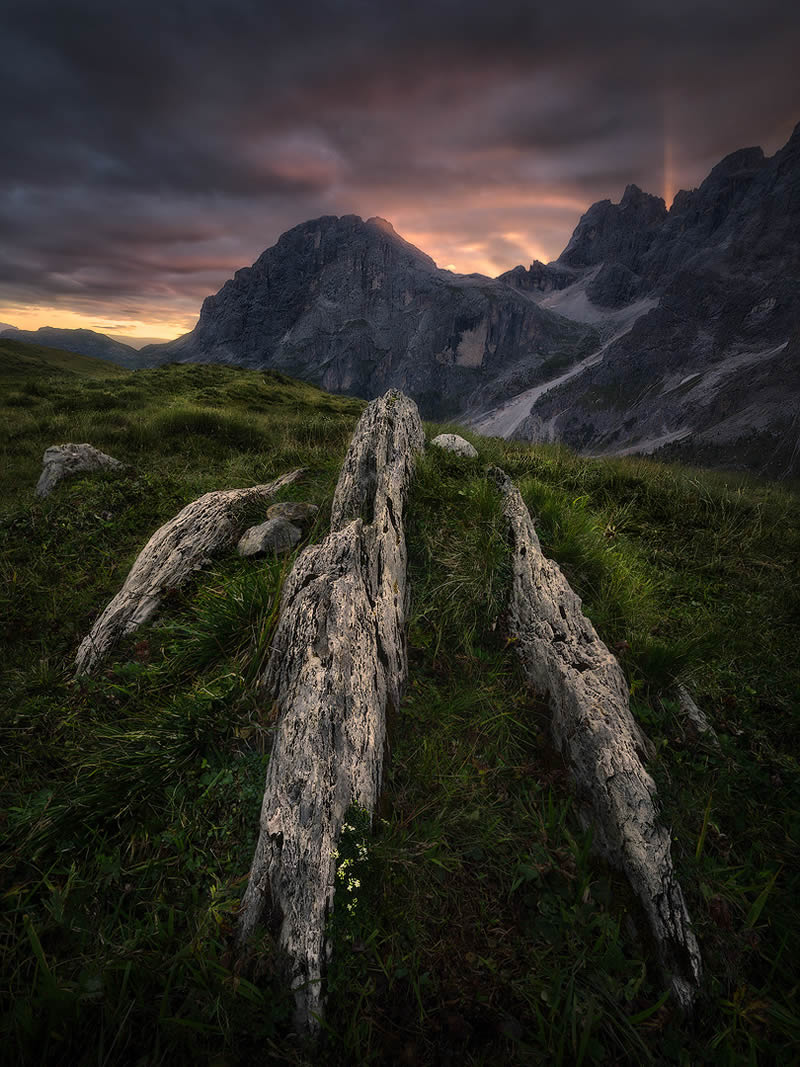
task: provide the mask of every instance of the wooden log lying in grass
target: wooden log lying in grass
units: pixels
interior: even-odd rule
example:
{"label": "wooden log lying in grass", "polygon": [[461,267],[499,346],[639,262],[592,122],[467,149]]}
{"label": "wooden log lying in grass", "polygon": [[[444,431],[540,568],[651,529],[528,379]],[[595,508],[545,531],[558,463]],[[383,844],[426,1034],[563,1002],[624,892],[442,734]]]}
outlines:
{"label": "wooden log lying in grass", "polygon": [[656,786],[644,766],[646,744],[630,710],[628,688],[620,666],[581,611],[581,603],[556,564],[543,556],[535,528],[521,495],[504,472],[495,467],[491,472],[503,494],[503,508],[513,540],[513,579],[508,624],[528,683],[539,695],[548,695],[552,714],[551,727],[555,742],[566,759],[575,782],[584,823],[592,827],[594,844],[610,863],[623,871],[644,908],[658,949],[660,961],[683,1010],[691,1009],[701,976],[701,958],[682,891],[673,870],[669,831],[660,824],[655,799]]}
{"label": "wooden log lying in grass", "polygon": [[333,502],[330,535],[301,553],[285,584],[273,646],[264,681],[276,699],[279,712],[260,819],[260,833],[239,918],[238,941],[243,947],[269,903],[279,928],[279,943],[287,956],[298,1024],[315,1030],[324,999],[321,986],[327,955],[326,924],[333,902],[336,867],[335,853],[346,811],[352,804],[373,813],[379,795],[386,740],[386,708],[398,706],[407,668],[405,621],[407,598],[403,509],[417,454],[424,446],[424,432],[415,403],[393,390],[369,405],[358,423],[340,475]]}
{"label": "wooden log lying in grass", "polygon": [[267,484],[243,489],[210,492],[189,504],[153,534],[135,561],[122,587],[95,622],[79,649],[75,660],[78,675],[93,671],[123,636],[130,634],[153,617],[167,591],[179,587],[209,562],[212,556],[233,547],[243,532],[248,506],[262,499],[269,499],[281,489],[297,481],[304,474],[303,470],[295,470]]}

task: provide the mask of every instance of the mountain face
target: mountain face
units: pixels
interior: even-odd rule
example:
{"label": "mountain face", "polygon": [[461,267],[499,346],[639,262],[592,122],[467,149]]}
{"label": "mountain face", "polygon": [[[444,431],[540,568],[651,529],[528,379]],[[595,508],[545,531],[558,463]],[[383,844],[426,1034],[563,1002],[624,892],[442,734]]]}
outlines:
{"label": "mountain face", "polygon": [[495,279],[450,274],[401,238],[385,220],[325,217],[295,227],[205,301],[195,330],[171,343],[144,347],[138,354],[144,362],[200,361],[276,368],[326,388],[371,398],[394,386],[414,397],[426,418],[459,417],[484,433],[563,442],[588,453],[655,453],[713,465],[742,467],[780,477],[800,473],[800,125],[785,147],[768,159],[759,148],[742,149],[721,160],[697,190],[679,192],[668,211],[664,201],[630,184],[618,204],[605,200],[589,207],[557,261],[516,268]]}
{"label": "mountain face", "polygon": [[296,227],[204,302],[194,331],[168,344],[141,348],[140,357],[151,362],[180,361],[222,362],[249,367],[271,367],[331,390],[369,398],[397,386],[415,399],[426,417],[446,418],[470,409],[482,409],[551,376],[553,367],[571,363],[596,347],[598,335],[591,325],[570,321],[542,307],[505,283],[478,275],[460,276],[437,268],[432,259],[402,239],[386,221],[353,216],[319,218]]}
{"label": "mountain face", "polygon": [[[516,398],[514,414],[528,413],[507,431],[529,440],[560,440],[589,453],[652,453],[712,465],[737,466],[780,477],[800,474],[800,125],[786,146],[768,160],[759,147],[737,151],[720,162],[697,190],[679,192],[668,212],[662,201],[630,186],[619,205],[601,201],[585,213],[565,251],[554,264],[518,268],[502,277],[541,305],[594,323],[606,339],[600,353],[567,379]],[[502,424],[503,412],[495,410],[475,421],[484,433]]]}
{"label": "mountain face", "polygon": [[121,343],[101,333],[83,329],[64,329],[49,327],[41,327],[35,331],[25,331],[0,325],[0,336],[17,341],[42,345],[109,361],[130,369],[134,369],[142,365],[137,351],[130,346]]}

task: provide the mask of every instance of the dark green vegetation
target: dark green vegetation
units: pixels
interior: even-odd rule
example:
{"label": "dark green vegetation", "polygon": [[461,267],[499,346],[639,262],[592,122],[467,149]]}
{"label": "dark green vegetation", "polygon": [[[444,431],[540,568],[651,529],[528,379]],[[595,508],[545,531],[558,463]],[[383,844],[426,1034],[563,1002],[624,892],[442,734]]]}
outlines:
{"label": "dark green vegetation", "polygon": [[[598,461],[472,437],[480,458],[469,462],[431,450],[421,463],[407,518],[413,602],[408,694],[395,721],[382,805],[374,828],[355,810],[340,850],[329,1005],[321,1048],[311,1053],[289,1038],[291,1007],[266,930],[259,940],[260,962],[240,973],[230,952],[230,935],[251,858],[275,709],[254,684],[266,657],[282,579],[291,563],[221,559],[115,656],[99,678],[75,683],[70,669],[77,643],[123,579],[138,550],[156,527],[208,489],[254,484],[304,464],[310,476],[284,494],[322,505],[312,540],[322,535],[340,462],[361,405],[276,376],[216,367],[172,367],[90,380],[78,365],[22,370],[1,356],[3,719],[0,736],[0,976],[4,1062],[76,1064],[429,1063],[789,1063],[800,1039],[796,961],[800,956],[799,596],[800,500],[773,487],[631,460]],[[510,571],[497,497],[482,473],[488,463],[500,463],[522,487],[546,550],[560,562],[606,642],[617,648],[632,687],[635,710],[657,748],[653,763],[677,865],[704,954],[707,981],[694,1025],[679,1019],[650,960],[645,925],[621,880],[591,857],[591,836],[580,827],[562,762],[548,745],[546,710],[524,692],[502,622]],[[32,498],[45,446],[84,439],[130,464],[125,473],[67,482],[43,503]],[[675,679],[685,680],[717,727],[722,753],[689,736],[672,696]]]}
{"label": "dark green vegetation", "polygon": [[126,372],[119,367],[105,361],[41,345],[18,342],[0,337],[0,366],[2,373],[4,392],[11,379],[22,379],[23,390],[5,392],[4,401],[12,406],[32,406],[24,398],[30,396],[35,377],[41,374],[73,373],[84,377],[102,379],[122,377]]}

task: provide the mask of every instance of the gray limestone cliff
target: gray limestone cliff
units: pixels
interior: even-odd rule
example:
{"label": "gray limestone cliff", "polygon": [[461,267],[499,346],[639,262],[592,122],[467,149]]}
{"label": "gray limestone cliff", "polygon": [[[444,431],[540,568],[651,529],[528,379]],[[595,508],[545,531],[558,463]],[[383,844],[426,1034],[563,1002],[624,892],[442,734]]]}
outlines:
{"label": "gray limestone cliff", "polygon": [[195,330],[168,344],[142,348],[140,355],[150,362],[185,361],[221,362],[250,367],[270,367],[329,389],[369,398],[399,387],[417,402],[424,416],[445,418],[526,387],[546,373],[541,366],[554,357],[571,359],[592,344],[593,328],[566,319],[538,306],[501,281],[477,275],[462,276],[438,269],[432,259],[401,238],[386,221],[353,216],[319,218],[289,230],[251,266],[239,271],[216,294],[205,299]]}
{"label": "gray limestone cliff", "polygon": [[[800,476],[800,126],[786,145],[770,159],[757,147],[734,152],[716,165],[697,190],[678,192],[668,213],[662,201],[630,186],[618,206],[604,200],[585,213],[565,251],[554,264],[519,268],[503,277],[541,306],[594,323],[605,339],[600,352],[566,380],[554,379],[546,389],[532,390],[514,406],[515,426],[503,430],[528,440],[561,440],[582,451],[602,454],[643,453],[783,477]],[[502,419],[484,415],[475,426],[490,433]],[[565,270],[572,272],[572,282],[563,286]]]}

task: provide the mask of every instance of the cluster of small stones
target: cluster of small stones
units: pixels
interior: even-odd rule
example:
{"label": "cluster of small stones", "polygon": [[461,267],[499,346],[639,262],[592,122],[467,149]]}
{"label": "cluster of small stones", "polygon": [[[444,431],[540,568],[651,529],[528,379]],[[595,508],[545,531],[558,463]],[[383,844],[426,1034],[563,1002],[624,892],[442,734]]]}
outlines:
{"label": "cluster of small stones", "polygon": [[303,532],[313,521],[318,511],[315,505],[302,502],[281,502],[268,508],[266,521],[247,530],[238,543],[237,550],[242,557],[253,558],[273,555],[278,556],[288,554],[302,540]]}

